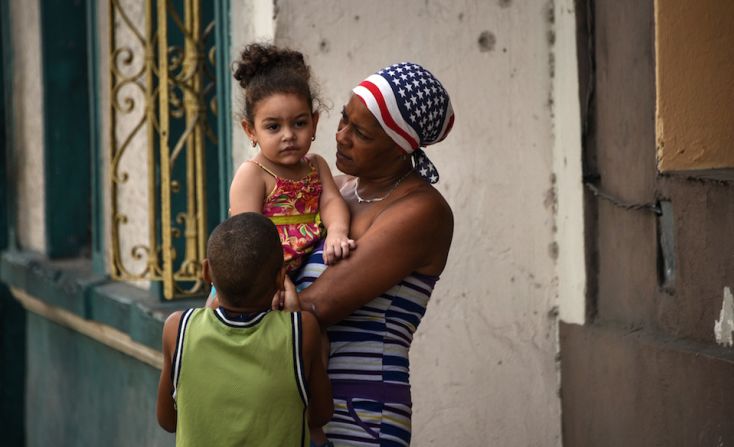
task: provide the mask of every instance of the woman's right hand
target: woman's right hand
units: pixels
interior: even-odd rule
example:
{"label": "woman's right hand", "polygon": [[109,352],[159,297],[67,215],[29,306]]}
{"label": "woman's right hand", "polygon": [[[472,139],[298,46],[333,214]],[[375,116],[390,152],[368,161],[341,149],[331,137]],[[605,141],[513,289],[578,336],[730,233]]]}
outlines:
{"label": "woman's right hand", "polygon": [[283,289],[277,291],[273,298],[272,305],[272,310],[282,310],[294,312],[301,310],[300,300],[294,284],[288,276],[286,275],[284,280]]}

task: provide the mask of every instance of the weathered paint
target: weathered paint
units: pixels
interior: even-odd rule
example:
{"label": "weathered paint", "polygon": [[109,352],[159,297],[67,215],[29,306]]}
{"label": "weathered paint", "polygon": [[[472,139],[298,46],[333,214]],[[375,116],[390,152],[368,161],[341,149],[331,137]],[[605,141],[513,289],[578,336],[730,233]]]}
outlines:
{"label": "weathered paint", "polygon": [[113,349],[128,355],[161,371],[163,364],[163,356],[159,348],[153,349],[132,340],[129,334],[95,321],[87,320],[71,312],[48,304],[42,300],[32,296],[20,289],[11,289],[12,294],[23,306],[27,310],[59,325],[63,326],[88,337]]}
{"label": "weathered paint", "polygon": [[714,331],[716,342],[723,346],[730,346],[734,345],[734,340],[733,336],[734,328],[734,299],[730,287],[725,287],[724,289],[722,306],[719,318],[714,325]]}
{"label": "weathered paint", "polygon": [[17,169],[17,228],[19,242],[22,248],[42,252],[46,251],[45,230],[45,220],[44,141],[43,95],[41,77],[40,13],[38,1],[10,0],[10,15],[12,50],[14,61],[12,74],[14,126],[13,130],[15,158]]}
{"label": "weathered paint", "polygon": [[[352,87],[366,76],[388,64],[404,60],[419,62],[435,73],[451,93],[456,115],[455,128],[445,141],[427,151],[441,173],[440,191],[446,196],[455,213],[455,235],[447,269],[442,276],[414,342],[411,357],[414,398],[414,445],[560,445],[560,410],[556,348],[557,297],[553,225],[555,202],[553,191],[554,145],[550,99],[553,87],[550,72],[550,2],[428,1],[331,2],[323,0],[278,0],[274,42],[303,50],[332,111],[322,114],[313,151],[324,156],[333,168],[335,131],[340,110]],[[240,50],[252,34],[234,30],[233,46]],[[233,14],[233,22],[247,26],[248,16]],[[247,146],[234,144],[234,153]]]}
{"label": "weathered paint", "polygon": [[560,319],[568,323],[584,324],[586,307],[585,231],[584,227],[581,130],[581,119],[577,55],[575,2],[571,0],[558,0],[553,3],[555,19],[553,57],[551,61],[553,73],[553,126],[554,140],[553,151],[554,191],[556,198],[556,216],[554,226],[556,240],[549,249],[558,253],[556,265],[558,302]]}
{"label": "weathered paint", "polygon": [[155,407],[159,370],[112,349],[76,332],[29,313],[28,324],[28,382],[26,415],[28,421],[32,421],[32,429],[28,431],[27,443],[29,447],[52,445],[125,446],[137,445],[154,446],[171,446],[175,444],[174,436],[160,429],[155,419]]}
{"label": "weathered paint", "polygon": [[734,150],[730,147],[734,138],[734,128],[731,124],[731,118],[734,113],[734,79],[731,75],[734,71],[734,2],[714,0],[701,0],[694,2],[686,0],[656,0],[655,5],[657,104],[657,127],[658,167],[662,171],[719,168],[727,167],[734,168]]}

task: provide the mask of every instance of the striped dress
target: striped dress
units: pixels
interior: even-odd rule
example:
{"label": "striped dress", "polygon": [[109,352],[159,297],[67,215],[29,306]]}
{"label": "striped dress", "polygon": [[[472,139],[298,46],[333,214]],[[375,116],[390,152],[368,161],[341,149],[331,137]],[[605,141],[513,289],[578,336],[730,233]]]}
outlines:
{"label": "striped dress", "polygon": [[[384,293],[355,311],[341,322],[330,327],[328,333],[331,344],[328,372],[333,388],[335,411],[332,420],[325,428],[326,436],[337,446],[409,446],[411,436],[411,406],[408,352],[415,332],[425,312],[426,307],[437,278],[418,274],[411,274]],[[301,290],[311,284],[326,269],[322,257],[322,248],[320,245],[308,258],[296,281],[297,287]]]}

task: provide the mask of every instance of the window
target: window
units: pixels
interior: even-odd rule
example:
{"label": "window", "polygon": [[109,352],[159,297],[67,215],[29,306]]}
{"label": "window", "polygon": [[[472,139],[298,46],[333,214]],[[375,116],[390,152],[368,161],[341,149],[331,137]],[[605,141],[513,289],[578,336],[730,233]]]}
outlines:
{"label": "window", "polygon": [[109,149],[107,161],[109,197],[110,273],[116,279],[138,281],[160,281],[166,299],[201,294],[206,288],[200,278],[200,261],[205,255],[206,240],[211,229],[225,216],[226,206],[221,197],[229,178],[229,161],[228,129],[221,123],[229,117],[225,88],[228,77],[225,61],[216,61],[216,40],[226,46],[226,33],[217,30],[215,16],[223,23],[227,6],[220,2],[146,0],[142,6],[134,1],[110,0],[107,59],[109,80],[108,101],[109,132],[105,146]]}

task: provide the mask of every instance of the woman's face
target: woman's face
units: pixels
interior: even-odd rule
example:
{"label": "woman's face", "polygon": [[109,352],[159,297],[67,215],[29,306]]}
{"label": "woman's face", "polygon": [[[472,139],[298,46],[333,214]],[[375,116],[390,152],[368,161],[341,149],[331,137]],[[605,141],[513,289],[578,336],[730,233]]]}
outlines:
{"label": "woman's face", "polygon": [[383,130],[372,114],[358,96],[352,95],[348,103],[344,106],[336,135],[337,146],[336,163],[337,168],[343,173],[360,177],[379,176],[385,168],[401,157],[403,152]]}

